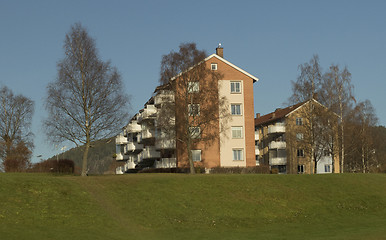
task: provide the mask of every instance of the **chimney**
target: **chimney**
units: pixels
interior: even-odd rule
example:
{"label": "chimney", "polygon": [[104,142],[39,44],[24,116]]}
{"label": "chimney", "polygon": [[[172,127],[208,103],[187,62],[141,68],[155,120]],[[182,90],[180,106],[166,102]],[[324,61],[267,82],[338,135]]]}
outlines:
{"label": "chimney", "polygon": [[260,113],[256,113],[256,119],[260,118]]}
{"label": "chimney", "polygon": [[219,57],[224,58],[223,53],[223,49],[221,45],[221,43],[219,43],[218,47],[216,49],[216,55],[221,56]]}

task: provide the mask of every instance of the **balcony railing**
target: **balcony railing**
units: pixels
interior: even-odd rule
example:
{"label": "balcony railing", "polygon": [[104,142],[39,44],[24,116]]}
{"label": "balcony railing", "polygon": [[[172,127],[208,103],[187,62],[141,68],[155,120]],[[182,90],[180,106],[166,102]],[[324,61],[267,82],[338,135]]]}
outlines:
{"label": "balcony railing", "polygon": [[285,133],[285,125],[280,124],[276,124],[276,125],[269,126],[268,129],[268,134],[277,133]]}
{"label": "balcony railing", "polygon": [[286,165],[287,161],[287,158],[285,157],[277,157],[273,158],[270,158],[269,161],[269,165]]}
{"label": "balcony railing", "polygon": [[138,123],[142,123],[140,122],[151,119],[155,119],[157,111],[157,108],[153,105],[147,105],[145,109],[139,114],[138,119],[137,118]]}
{"label": "balcony railing", "polygon": [[126,146],[126,152],[133,152],[138,150],[142,150],[143,148],[143,144],[140,144],[136,142],[130,141]]}
{"label": "balcony railing", "polygon": [[259,155],[259,150],[258,146],[255,146],[255,155]]}
{"label": "balcony railing", "polygon": [[156,149],[175,149],[176,147],[176,143],[174,139],[162,138],[157,138],[155,144]]}
{"label": "balcony railing", "polygon": [[155,161],[154,166],[156,168],[175,168],[176,166],[176,158],[162,158],[159,160]]}
{"label": "balcony railing", "polygon": [[160,152],[156,151],[155,147],[153,146],[148,146],[143,149],[143,151],[139,154],[141,155],[141,159],[147,159],[160,158]]}
{"label": "balcony railing", "polygon": [[273,141],[269,143],[269,148],[272,149],[285,149],[286,147],[286,142],[282,141]]}
{"label": "balcony railing", "polygon": [[122,144],[120,145],[124,144],[127,144],[128,142],[128,141],[127,137],[124,137],[123,134],[119,134],[121,135],[117,135],[115,141],[116,139],[116,144]]}
{"label": "balcony railing", "polygon": [[145,129],[141,131],[141,137],[142,141],[143,139],[147,139],[155,137],[155,131],[151,129]]}
{"label": "balcony railing", "polygon": [[140,132],[141,130],[141,125],[138,124],[137,121],[132,121],[134,122],[129,123],[126,128],[126,132],[129,133]]}
{"label": "balcony railing", "polygon": [[128,158],[128,156],[121,153],[117,153],[116,156],[116,161],[118,161],[127,160]]}
{"label": "balcony railing", "polygon": [[259,134],[256,130],[255,133],[255,140],[259,140]]}
{"label": "balcony railing", "polygon": [[121,167],[117,167],[116,170],[116,174],[124,174],[124,166],[119,166]]}

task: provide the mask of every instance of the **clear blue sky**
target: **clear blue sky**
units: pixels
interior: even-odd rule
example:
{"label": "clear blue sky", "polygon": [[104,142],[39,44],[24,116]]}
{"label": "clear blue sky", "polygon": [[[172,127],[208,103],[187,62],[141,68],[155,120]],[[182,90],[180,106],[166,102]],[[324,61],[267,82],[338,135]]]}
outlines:
{"label": "clear blue sky", "polygon": [[75,0],[57,1],[53,0],[39,1],[0,0],[0,85],[6,85],[16,93],[25,95],[35,101],[35,111],[32,130],[35,135],[35,147],[33,161],[37,161],[40,154],[47,158],[60,151],[46,141],[41,125],[42,120],[46,115],[43,103],[48,83],[55,80],[57,72],[56,64],[63,56],[63,41],[72,24],[80,22],[89,30],[89,34],[95,39],[100,56],[103,60],[111,60],[121,73],[125,85],[125,89],[132,97],[132,106],[131,113],[138,111],[148,99],[157,85],[161,56],[177,48],[181,42],[196,42],[199,49],[205,49],[210,54],[214,53],[216,47],[221,41],[225,58],[260,79],[254,86],[255,112],[266,114],[282,106],[291,93],[291,80],[295,80],[298,75],[298,65],[309,61],[313,54],[318,54],[323,68],[327,69],[332,63],[347,66],[351,73],[357,100],[369,99],[375,108],[381,125],[386,125],[386,1],[365,0],[361,1],[348,0],[298,1],[276,0],[256,1],[211,1],[207,0],[185,1],[119,1]]}

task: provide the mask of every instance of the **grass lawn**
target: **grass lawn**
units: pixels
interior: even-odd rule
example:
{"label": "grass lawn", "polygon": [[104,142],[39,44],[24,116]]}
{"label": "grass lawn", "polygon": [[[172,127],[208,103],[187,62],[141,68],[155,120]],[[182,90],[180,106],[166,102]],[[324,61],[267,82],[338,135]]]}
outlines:
{"label": "grass lawn", "polygon": [[75,176],[58,176],[38,174],[0,174],[0,239],[166,239],[386,239],[386,174],[287,175],[204,175],[164,174],[143,174],[112,176],[93,176],[84,178]]}

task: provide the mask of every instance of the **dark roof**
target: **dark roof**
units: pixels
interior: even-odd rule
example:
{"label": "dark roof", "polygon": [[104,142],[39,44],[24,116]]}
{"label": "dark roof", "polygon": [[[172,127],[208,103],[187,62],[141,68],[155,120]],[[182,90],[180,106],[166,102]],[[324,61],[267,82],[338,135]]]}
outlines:
{"label": "dark roof", "polygon": [[305,103],[306,102],[303,102],[296,104],[283,109],[276,109],[275,111],[268,114],[262,116],[258,118],[255,118],[255,126],[262,125],[272,122],[274,122],[285,117],[288,114],[299,107]]}

